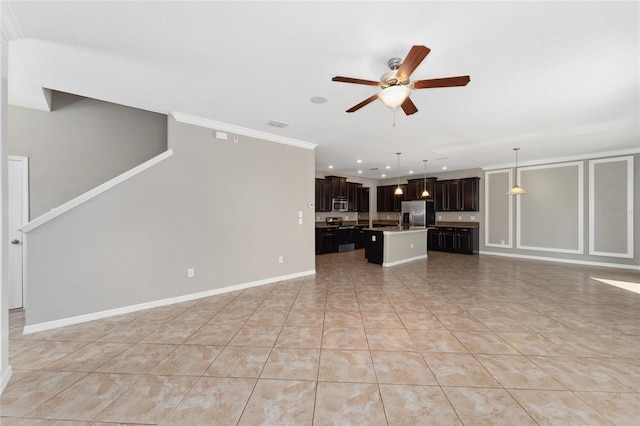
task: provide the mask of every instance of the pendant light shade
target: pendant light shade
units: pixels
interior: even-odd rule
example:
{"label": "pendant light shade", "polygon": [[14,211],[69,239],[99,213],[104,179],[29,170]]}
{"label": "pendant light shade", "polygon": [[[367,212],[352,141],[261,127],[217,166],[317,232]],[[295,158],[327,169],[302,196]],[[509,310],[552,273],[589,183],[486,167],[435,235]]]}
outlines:
{"label": "pendant light shade", "polygon": [[395,110],[399,106],[406,100],[410,93],[410,87],[403,85],[396,85],[385,88],[378,94],[378,98],[387,106]]}
{"label": "pendant light shade", "polygon": [[515,176],[514,181],[515,179],[514,186],[505,194],[510,195],[521,195],[526,194],[528,193],[524,189],[517,185],[518,167],[518,152],[521,148],[513,148],[513,149],[516,153],[516,159]]}
{"label": "pendant light shade", "polygon": [[421,195],[422,198],[426,198],[430,196],[430,194],[428,190],[427,191],[426,176],[426,164],[428,160],[423,160],[424,164],[424,189]]}
{"label": "pendant light shade", "polygon": [[394,193],[396,195],[403,195],[403,191],[399,184],[400,166],[400,157],[401,153],[396,153],[396,154],[398,157],[398,168],[397,183],[397,187]]}

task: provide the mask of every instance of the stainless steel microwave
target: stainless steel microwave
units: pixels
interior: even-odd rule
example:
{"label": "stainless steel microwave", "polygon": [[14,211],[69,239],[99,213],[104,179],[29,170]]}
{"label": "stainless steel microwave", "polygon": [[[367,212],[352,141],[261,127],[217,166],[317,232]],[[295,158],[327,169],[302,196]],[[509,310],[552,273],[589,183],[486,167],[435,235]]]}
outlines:
{"label": "stainless steel microwave", "polygon": [[348,203],[346,199],[344,198],[333,198],[332,201],[332,211],[339,211],[341,212],[348,211]]}

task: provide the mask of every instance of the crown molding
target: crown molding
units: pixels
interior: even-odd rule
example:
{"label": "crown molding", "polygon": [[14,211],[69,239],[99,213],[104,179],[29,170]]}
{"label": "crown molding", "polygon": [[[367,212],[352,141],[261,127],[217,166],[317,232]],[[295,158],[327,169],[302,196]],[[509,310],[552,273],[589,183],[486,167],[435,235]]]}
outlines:
{"label": "crown molding", "polygon": [[[525,161],[526,162],[518,161],[518,167],[523,167],[527,166],[549,164],[574,161],[620,156],[627,155],[640,154],[640,148],[631,148],[627,149],[576,155],[544,159]],[[481,167],[482,171],[487,171],[500,169],[511,168],[515,166],[515,162],[513,163],[508,163]]]}
{"label": "crown molding", "polygon": [[7,41],[12,41],[24,38],[21,28],[16,18],[12,8],[10,2],[6,1],[2,1],[0,13],[1,17],[0,23],[2,35]]}
{"label": "crown molding", "polygon": [[178,112],[172,111],[170,114],[175,120],[181,123],[194,125],[211,129],[223,131],[230,133],[251,137],[268,141],[297,147],[312,150],[316,149],[316,144],[311,143],[298,140],[251,129],[229,124],[207,119]]}

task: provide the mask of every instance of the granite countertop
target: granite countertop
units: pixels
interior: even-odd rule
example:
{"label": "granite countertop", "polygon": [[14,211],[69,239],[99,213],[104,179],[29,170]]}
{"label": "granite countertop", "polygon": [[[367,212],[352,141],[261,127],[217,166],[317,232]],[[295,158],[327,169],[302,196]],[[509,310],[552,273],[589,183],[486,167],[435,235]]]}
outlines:
{"label": "granite countertop", "polygon": [[375,228],[365,228],[366,231],[370,231],[391,232],[424,232],[428,230],[428,228],[419,228],[407,229],[396,225],[396,226],[377,227]]}
{"label": "granite countertop", "polygon": [[467,227],[465,228],[472,227],[478,227],[479,229],[479,222],[473,222],[453,221],[439,221],[434,225],[437,227]]}

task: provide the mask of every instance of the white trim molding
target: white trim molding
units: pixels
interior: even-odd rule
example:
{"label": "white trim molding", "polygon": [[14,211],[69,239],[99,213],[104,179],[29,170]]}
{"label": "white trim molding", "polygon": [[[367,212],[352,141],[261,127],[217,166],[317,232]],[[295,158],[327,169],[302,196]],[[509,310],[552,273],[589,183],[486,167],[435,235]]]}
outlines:
{"label": "white trim molding", "polygon": [[[525,167],[526,166],[544,164],[551,164],[585,160],[601,158],[627,155],[640,154],[640,148],[630,148],[628,149],[600,152],[553,158],[524,161],[519,161],[519,166]],[[515,167],[515,163],[508,163],[504,164],[482,166],[481,169],[485,171]]]}
{"label": "white trim molding", "polygon": [[[503,169],[501,170],[497,170],[485,171],[485,201],[484,206],[485,212],[484,217],[485,221],[484,232],[485,233],[484,244],[486,247],[509,248],[513,248],[513,197],[506,194],[510,187],[513,177],[513,169]],[[503,174],[508,173],[508,184],[503,195],[508,198],[508,236],[505,244],[490,243],[490,208],[489,195],[490,197],[489,175],[496,174]]]}
{"label": "white trim molding", "polygon": [[[523,245],[521,239],[521,232],[522,220],[521,215],[522,211],[521,206],[521,196],[518,196],[516,203],[516,248],[520,249],[541,251],[574,254],[584,254],[584,182],[583,161],[577,161],[575,162],[561,163],[527,167],[519,168],[518,171],[517,182],[522,182],[521,174],[528,171],[553,168],[572,167],[576,167],[578,184],[577,193],[577,214],[576,218],[577,232],[577,249],[568,249],[552,247],[540,247]],[[531,193],[531,187],[527,190]]]}
{"label": "white trim molding", "polygon": [[306,142],[269,133],[233,125],[173,111],[169,114],[178,122],[230,133],[240,135],[251,137],[268,141],[297,147],[312,150],[316,149],[316,144]]}
{"label": "white trim molding", "polygon": [[10,2],[8,1],[2,1],[0,7],[3,9],[0,11],[1,19],[0,23],[2,36],[8,41],[12,41],[24,38],[24,36],[21,27],[16,18]]}
{"label": "white trim molding", "polygon": [[[634,156],[626,156],[624,157],[619,157],[589,160],[589,232],[588,236],[589,240],[589,255],[624,258],[634,258],[634,216],[636,213],[634,209]],[[626,252],[622,253],[608,252],[597,251],[595,247],[596,243],[595,238],[595,178],[595,165],[602,163],[609,163],[612,162],[626,162],[626,208],[623,214],[626,214],[627,242]]]}
{"label": "white trim molding", "polygon": [[108,181],[81,195],[42,215],[28,223],[19,230],[25,234],[50,221],[68,211],[90,200],[123,182],[165,160],[173,155],[173,150],[170,149],[143,163],[113,178]]}
{"label": "white trim molding", "polygon": [[540,256],[526,255],[514,253],[508,253],[488,251],[480,251],[479,254],[484,255],[496,256],[536,260],[560,263],[574,264],[605,267],[635,270],[640,270],[640,266],[636,265],[602,262],[574,259],[560,258],[556,258]]}
{"label": "white trim molding", "polygon": [[133,305],[77,316],[25,326],[23,333],[28,334],[96,320],[148,309],[174,304],[235,291],[277,282],[313,275],[316,273],[315,269],[291,274],[268,278],[254,281],[185,295]]}

